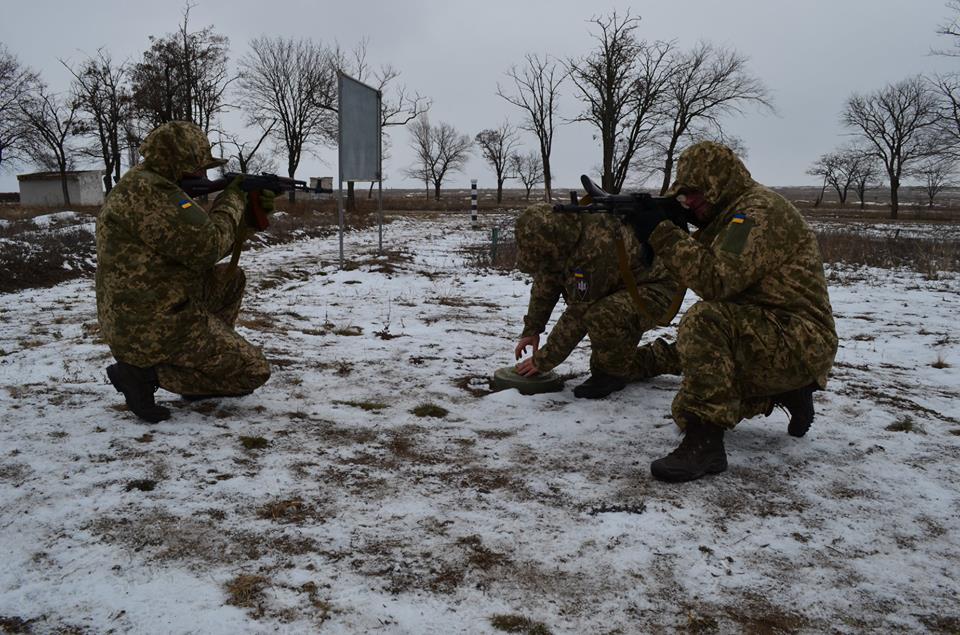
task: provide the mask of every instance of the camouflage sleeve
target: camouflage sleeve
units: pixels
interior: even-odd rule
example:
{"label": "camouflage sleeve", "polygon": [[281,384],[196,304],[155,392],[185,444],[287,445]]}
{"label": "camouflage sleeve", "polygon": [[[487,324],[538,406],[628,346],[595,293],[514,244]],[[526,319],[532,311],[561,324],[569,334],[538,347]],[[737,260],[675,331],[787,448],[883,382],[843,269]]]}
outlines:
{"label": "camouflage sleeve", "polygon": [[209,214],[187,197],[176,203],[171,197],[162,194],[147,201],[137,232],[142,241],[156,252],[195,270],[206,270],[230,252],[237,235],[237,229],[243,218],[244,208],[243,194],[236,192],[224,192],[214,201]]}
{"label": "camouflage sleeve", "polygon": [[567,307],[550,332],[546,343],[533,356],[533,360],[539,371],[546,372],[554,368],[566,359],[587,333],[586,324],[584,314],[589,305],[584,302]]}
{"label": "camouflage sleeve", "polygon": [[733,217],[709,245],[702,244],[671,223],[663,222],[655,228],[649,240],[656,256],[678,282],[706,300],[726,300],[734,297],[779,267],[790,253],[792,225],[787,219],[764,208],[748,208]]}
{"label": "camouflage sleeve", "polygon": [[524,327],[521,337],[526,337],[542,333],[561,295],[562,287],[562,281],[558,275],[550,274],[534,275],[533,283],[531,287],[530,296],[527,313],[524,317]]}

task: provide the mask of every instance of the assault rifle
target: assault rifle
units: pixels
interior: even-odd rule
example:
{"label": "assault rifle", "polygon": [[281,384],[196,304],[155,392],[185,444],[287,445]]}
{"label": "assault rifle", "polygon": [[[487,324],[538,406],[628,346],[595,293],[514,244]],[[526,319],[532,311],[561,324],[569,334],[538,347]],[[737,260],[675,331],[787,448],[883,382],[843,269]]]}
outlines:
{"label": "assault rifle", "polygon": [[656,197],[644,192],[637,192],[622,194],[610,194],[600,188],[586,175],[581,175],[581,181],[587,196],[581,201],[574,190],[570,192],[571,204],[556,204],[553,208],[555,212],[594,213],[605,213],[617,215],[629,224],[631,217],[655,210],[662,210],[670,220],[681,226],[686,226],[687,217],[684,209],[675,197]]}
{"label": "assault rifle", "polygon": [[237,173],[232,172],[224,174],[222,178],[212,181],[206,178],[184,179],[178,183],[182,190],[191,197],[201,196],[224,190],[237,177],[241,178],[240,188],[249,194],[248,223],[251,228],[261,231],[269,227],[269,220],[260,203],[260,191],[269,190],[278,195],[283,192],[298,191],[318,193],[332,193],[332,189],[306,187],[306,182],[269,173],[255,174]]}
{"label": "assault rifle", "polygon": [[[553,210],[557,213],[603,213],[616,215],[625,223],[632,226],[631,219],[656,211],[662,211],[670,221],[689,232],[687,212],[675,197],[656,197],[644,192],[637,192],[622,194],[611,194],[601,189],[586,175],[581,175],[581,181],[587,196],[579,200],[576,191],[570,191],[570,204],[555,204]],[[647,243],[643,242],[641,256],[649,266],[653,260],[653,252]]]}

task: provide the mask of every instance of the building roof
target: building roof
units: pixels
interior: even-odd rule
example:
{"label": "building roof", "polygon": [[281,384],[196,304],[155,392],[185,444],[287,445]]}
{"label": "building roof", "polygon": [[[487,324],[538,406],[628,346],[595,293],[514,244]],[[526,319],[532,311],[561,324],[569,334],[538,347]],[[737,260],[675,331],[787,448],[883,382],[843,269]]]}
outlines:
{"label": "building roof", "polygon": [[[41,172],[17,175],[18,181],[51,180],[58,180],[62,177],[59,171],[54,172]],[[83,175],[96,175],[101,178],[104,172],[103,170],[82,170],[78,171],[68,171],[65,173],[67,177],[76,179]]]}

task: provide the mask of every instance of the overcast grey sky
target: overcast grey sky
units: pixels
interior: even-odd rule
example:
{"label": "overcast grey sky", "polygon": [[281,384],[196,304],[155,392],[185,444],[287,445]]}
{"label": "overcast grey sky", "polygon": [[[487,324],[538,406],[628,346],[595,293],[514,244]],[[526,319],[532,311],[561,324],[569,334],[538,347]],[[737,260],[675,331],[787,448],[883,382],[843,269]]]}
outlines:
{"label": "overcast grey sky", "polygon": [[[700,39],[731,46],[750,58],[749,68],[769,86],[777,114],[753,111],[726,119],[726,130],[742,139],[748,151],[747,164],[756,179],[771,186],[813,183],[804,172],[817,157],[846,141],[838,116],[851,92],[868,92],[915,74],[960,71],[960,59],[931,56],[929,48],[951,44],[934,31],[951,14],[941,0],[675,0],[668,2],[584,2],[580,0],[376,1],[309,2],[305,0],[198,0],[190,15],[193,29],[209,25],[230,39],[232,65],[246,52],[250,39],[261,35],[310,38],[350,49],[364,37],[369,37],[368,58],[372,64],[390,63],[402,72],[402,83],[432,99],[431,120],[448,122],[472,137],[483,128],[494,127],[506,117],[518,124],[523,114],[496,95],[497,83],[508,86],[504,72],[527,52],[546,53],[562,58],[580,55],[592,48],[588,19],[617,10],[642,17],[639,35],[647,39],[670,39],[687,49]],[[148,37],[176,31],[184,4],[178,0],[145,2],[140,0],[3,1],[0,40],[55,90],[67,90],[70,78],[58,59],[79,61],[103,46],[117,60],[137,61],[148,46]],[[578,184],[579,174],[596,172],[600,154],[587,125],[571,124],[557,129],[553,156],[554,184],[561,189]],[[418,187],[402,174],[412,159],[407,132],[393,129],[391,159],[385,164],[386,187]],[[445,187],[463,187],[476,177],[483,188],[496,186],[491,171],[476,154],[463,175],[452,175]],[[301,162],[298,178],[336,174],[336,151],[328,149]],[[559,107],[561,116],[574,117],[579,107],[568,84]],[[0,173],[0,191],[16,191],[15,176]],[[536,139],[525,135],[524,148],[535,149]]]}

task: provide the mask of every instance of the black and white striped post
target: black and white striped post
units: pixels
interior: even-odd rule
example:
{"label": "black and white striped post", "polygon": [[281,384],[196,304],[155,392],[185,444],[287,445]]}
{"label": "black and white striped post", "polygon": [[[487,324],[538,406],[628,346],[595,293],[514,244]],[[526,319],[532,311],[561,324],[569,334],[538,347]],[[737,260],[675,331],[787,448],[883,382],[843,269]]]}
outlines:
{"label": "black and white striped post", "polygon": [[473,229],[478,229],[478,203],[477,180],[472,178],[471,183],[471,222]]}

